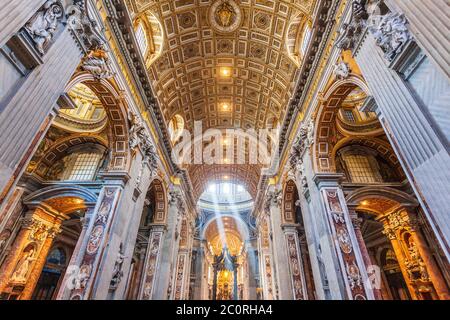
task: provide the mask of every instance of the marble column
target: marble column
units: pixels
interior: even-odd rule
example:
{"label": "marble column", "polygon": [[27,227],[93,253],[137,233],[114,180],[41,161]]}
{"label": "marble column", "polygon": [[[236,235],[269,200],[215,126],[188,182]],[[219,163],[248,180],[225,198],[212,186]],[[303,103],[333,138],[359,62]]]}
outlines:
{"label": "marble column", "polygon": [[267,212],[262,212],[259,217],[258,228],[259,231],[258,236],[258,252],[260,275],[260,284],[262,291],[262,295],[265,300],[277,300],[277,294],[275,286],[275,274],[273,264],[272,248],[273,244],[271,238],[272,233],[270,223],[270,218]]}
{"label": "marble column", "polygon": [[302,259],[304,273],[306,286],[307,298],[309,300],[316,300],[316,294],[315,290],[314,277],[311,269],[311,265],[309,253],[308,246],[305,236],[299,235],[299,246]]}
{"label": "marble column", "polygon": [[165,232],[160,253],[159,267],[155,276],[155,286],[153,295],[153,299],[160,300],[166,300],[170,283],[171,275],[175,267],[173,264],[175,252],[178,245],[179,236],[177,240],[177,223],[179,214],[181,214],[178,200],[170,201],[169,202],[167,221],[167,228]]}
{"label": "marble column", "polygon": [[413,238],[414,242],[417,246],[420,255],[424,262],[431,281],[432,282],[438,296],[442,300],[450,300],[450,294],[446,282],[433,257],[430,249],[427,244],[425,240],[420,226],[417,221],[417,214],[412,208],[407,208],[410,224],[410,233]]}
{"label": "marble column", "polygon": [[186,292],[188,291],[186,279],[190,277],[189,273],[187,272],[189,264],[189,253],[187,249],[181,248],[178,254],[174,276],[174,283],[172,287],[172,294],[171,296],[173,300],[186,300]]}
{"label": "marble column", "polygon": [[160,263],[161,251],[164,235],[166,232],[166,224],[153,224],[151,227],[151,231],[149,237],[147,251],[145,261],[141,287],[139,295],[139,300],[151,300],[155,290],[156,277],[158,276],[160,268]]}
{"label": "marble column", "polygon": [[141,249],[138,254],[139,257],[137,261],[130,266],[130,271],[128,271],[132,273],[132,278],[130,282],[130,284],[127,290],[127,294],[126,299],[129,300],[134,300],[138,299],[139,289],[141,285],[141,281],[143,278],[144,267],[145,257],[145,250]]}
{"label": "marble column", "polygon": [[294,299],[292,283],[290,274],[285,269],[289,264],[288,251],[286,243],[285,235],[282,228],[281,205],[281,198],[282,194],[281,191],[272,186],[271,190],[268,191],[266,202],[266,207],[270,215],[270,222],[272,234],[272,246],[273,264],[275,271],[275,277],[274,277],[278,293],[278,299],[283,300],[290,300]]}
{"label": "marble column", "polygon": [[412,299],[414,300],[418,300],[417,292],[411,281],[409,273],[407,272],[407,268],[405,258],[400,241],[396,232],[390,229],[386,220],[384,226],[385,228],[384,233],[390,241],[395,254],[402,273],[404,279]]}
{"label": "marble column", "polygon": [[258,261],[256,261],[256,248],[252,245],[251,241],[246,241],[246,270],[244,268],[245,276],[246,280],[245,281],[246,285],[245,286],[246,290],[245,299],[250,300],[256,300],[257,294],[256,296],[257,284],[256,280],[258,269]]}
{"label": "marble column", "polygon": [[66,276],[58,294],[58,299],[83,300],[90,299],[93,289],[95,281],[99,273],[99,268],[107,243],[108,238],[110,235],[112,222],[117,212],[117,206],[123,190],[123,181],[107,181],[103,187],[100,193],[85,236],[77,254],[71,259],[75,263],[71,266],[72,272]]}
{"label": "marble column", "polygon": [[424,240],[423,236],[420,231],[414,231],[410,233],[413,237],[416,244],[417,243],[418,250],[421,256],[426,267],[431,281],[433,285],[440,300],[450,300],[450,293],[442,274],[437,266],[434,259],[431,254],[429,249]]}
{"label": "marble column", "polygon": [[[357,212],[356,214],[355,208],[348,206],[349,214],[351,219],[355,234],[361,253],[367,272],[372,269],[372,273],[376,270],[373,270],[374,262],[372,261],[365,242],[361,231],[361,227],[362,219],[358,217]],[[382,276],[377,274],[369,275],[369,281],[375,300],[382,300],[381,289],[376,287],[375,288],[376,283],[381,283],[381,279],[372,279],[375,281],[371,281],[371,277],[380,277]]]}
{"label": "marble column", "polygon": [[78,272],[82,257],[80,253],[86,240],[86,235],[89,228],[90,222],[95,209],[95,207],[87,207],[85,214],[80,220],[82,227],[77,243],[73,251],[67,268],[62,281],[57,295],[55,300],[60,300],[64,298],[64,294],[68,288],[73,286],[75,284],[71,281],[75,280],[74,272]]}
{"label": "marble column", "polygon": [[196,251],[194,268],[195,272],[195,279],[193,296],[195,300],[201,300],[202,296],[202,285],[203,281],[202,280],[205,276],[207,272],[203,267],[204,263],[204,261],[206,258],[204,253],[204,249],[202,244],[199,240],[197,245],[196,247]]}
{"label": "marble column", "polygon": [[325,213],[327,217],[329,230],[333,237],[333,246],[339,260],[341,277],[345,287],[347,299],[354,300],[361,300],[374,299],[373,293],[369,285],[368,277],[364,262],[351,220],[343,192],[340,186],[339,182],[342,178],[342,174],[331,174],[324,173],[320,174],[316,174],[315,179],[320,191],[325,209]]}
{"label": "marble column", "polygon": [[46,262],[48,254],[53,244],[54,239],[60,231],[60,226],[58,226],[57,229],[53,229],[47,236],[43,243],[40,251],[32,270],[29,275],[25,286],[20,297],[21,300],[31,300],[32,296],[41,274]]}
{"label": "marble column", "polygon": [[283,225],[283,231],[285,238],[286,243],[286,247],[288,258],[289,274],[291,279],[293,299],[298,300],[308,300],[308,294],[306,288],[305,271],[300,249],[297,228],[295,225]]}
{"label": "marble column", "polygon": [[302,164],[304,165],[303,176],[297,173],[297,185],[302,186],[299,194],[300,204],[302,211],[305,233],[311,259],[311,266],[313,271],[316,294],[318,300],[341,300],[346,299],[346,289],[342,278],[339,259],[334,246],[334,240],[329,225],[326,209],[321,190],[326,185],[326,179],[317,178],[311,157],[310,152],[304,152]]}

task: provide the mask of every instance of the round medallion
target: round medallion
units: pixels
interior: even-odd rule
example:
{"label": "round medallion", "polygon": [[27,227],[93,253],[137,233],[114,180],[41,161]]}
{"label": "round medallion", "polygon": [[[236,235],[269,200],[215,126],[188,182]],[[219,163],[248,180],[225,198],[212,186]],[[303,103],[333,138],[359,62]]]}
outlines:
{"label": "round medallion", "polygon": [[88,254],[92,255],[92,254],[96,253],[100,245],[101,239],[103,234],[104,228],[102,225],[99,225],[95,226],[91,233],[87,246],[86,250]]}
{"label": "round medallion", "polygon": [[209,18],[211,25],[216,31],[224,33],[230,33],[236,31],[239,27],[242,21],[242,14],[241,10],[235,1],[231,0],[219,0],[214,2],[210,9],[209,14]]}

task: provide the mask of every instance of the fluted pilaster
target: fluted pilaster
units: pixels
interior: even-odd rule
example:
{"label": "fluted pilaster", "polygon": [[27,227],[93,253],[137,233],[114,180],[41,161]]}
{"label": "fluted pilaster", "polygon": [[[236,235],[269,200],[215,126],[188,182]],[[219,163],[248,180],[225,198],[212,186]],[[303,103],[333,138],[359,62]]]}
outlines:
{"label": "fluted pilaster", "polygon": [[448,213],[448,191],[450,187],[450,157],[418,103],[405,83],[396,72],[388,67],[388,63],[384,58],[373,37],[368,35],[356,55],[357,61],[376,101],[380,111],[380,120],[415,190],[417,196],[426,210],[428,218],[439,237],[448,257],[449,255],[448,244],[450,240],[450,217]]}
{"label": "fluted pilaster", "polygon": [[443,72],[450,78],[450,54],[448,44],[449,27],[448,22],[448,15],[450,6],[448,0],[386,0],[388,5],[397,9],[405,14],[409,22],[409,27],[419,45]]}

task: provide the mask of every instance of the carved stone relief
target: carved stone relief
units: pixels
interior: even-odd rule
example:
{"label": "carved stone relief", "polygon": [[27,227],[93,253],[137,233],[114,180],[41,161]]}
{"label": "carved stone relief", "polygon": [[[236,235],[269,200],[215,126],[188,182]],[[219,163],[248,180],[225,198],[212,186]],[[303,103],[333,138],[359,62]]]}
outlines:
{"label": "carved stone relief", "polygon": [[46,50],[51,42],[64,15],[64,9],[62,5],[59,1],[53,0],[48,0],[41,8],[25,25],[25,29],[31,37],[38,52],[42,55],[44,55]]}
{"label": "carved stone relief", "polygon": [[338,63],[337,63],[334,68],[334,73],[337,79],[343,80],[348,78],[351,72],[351,71],[348,64],[346,62],[342,61]]}
{"label": "carved stone relief", "polygon": [[352,0],[352,15],[350,23],[345,23],[340,31],[340,35],[336,42],[336,46],[343,50],[353,50],[361,38],[366,28],[375,38],[377,45],[382,49],[385,54],[385,58],[390,62],[394,60],[403,50],[408,42],[413,38],[407,27],[408,23],[406,17],[402,14],[391,12],[381,15],[382,9],[383,1],[379,0]]}
{"label": "carved stone relief", "polygon": [[385,54],[385,58],[389,61],[393,61],[403,50],[405,46],[412,38],[412,36],[407,27],[407,18],[402,14],[394,13],[390,13],[380,18],[378,23],[369,27],[369,30],[375,38],[378,46],[382,49]]}

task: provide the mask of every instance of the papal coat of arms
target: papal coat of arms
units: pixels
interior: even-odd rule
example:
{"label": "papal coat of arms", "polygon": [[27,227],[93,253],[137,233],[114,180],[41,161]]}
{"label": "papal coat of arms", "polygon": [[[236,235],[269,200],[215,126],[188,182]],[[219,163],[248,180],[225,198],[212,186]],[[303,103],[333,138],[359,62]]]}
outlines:
{"label": "papal coat of arms", "polygon": [[241,23],[242,19],[242,14],[241,10],[235,1],[231,0],[219,0],[214,2],[210,9],[209,18],[212,27],[217,31],[225,33],[233,32],[238,29]]}

